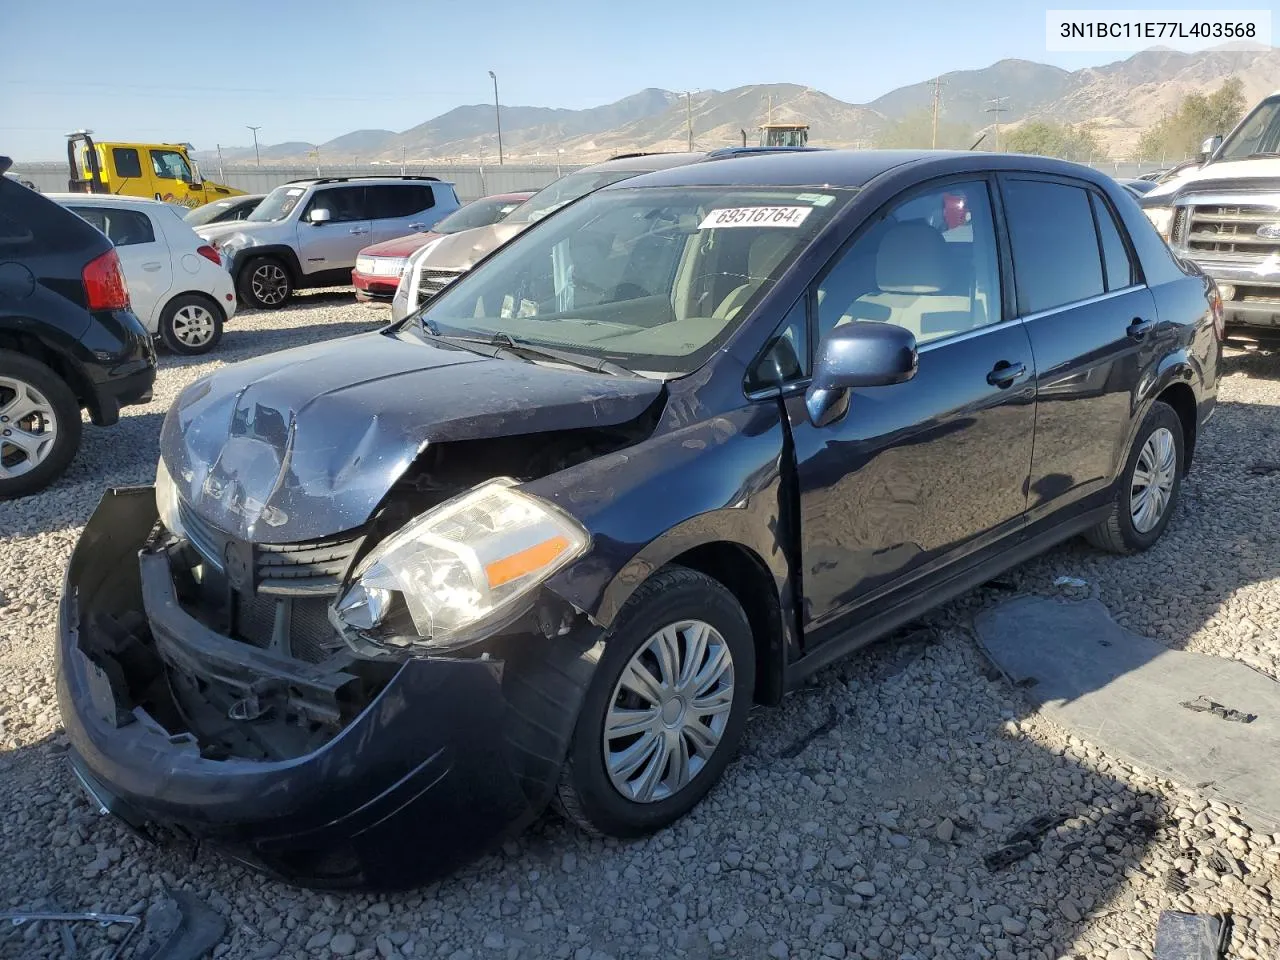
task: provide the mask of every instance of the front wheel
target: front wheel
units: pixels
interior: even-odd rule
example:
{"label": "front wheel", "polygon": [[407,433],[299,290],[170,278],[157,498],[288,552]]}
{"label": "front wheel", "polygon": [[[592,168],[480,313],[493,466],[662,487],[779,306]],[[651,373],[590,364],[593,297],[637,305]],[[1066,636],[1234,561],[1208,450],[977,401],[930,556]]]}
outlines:
{"label": "front wheel", "polygon": [[1115,494],[1111,515],[1085,535],[1094,546],[1114,553],[1125,554],[1146,550],[1158,540],[1169,523],[1177,501],[1185,468],[1184,434],[1181,420],[1171,406],[1157,400],[1148,412],[1136,436]]}
{"label": "front wheel", "polygon": [[213,350],[222,336],[222,317],[220,308],[207,299],[197,295],[184,295],[175,298],[168,303],[161,315],[159,330],[162,340],[171,352],[181,355],[198,355]]}
{"label": "front wheel", "polygon": [[642,836],[670,824],[692,809],[716,783],[737,749],[753,695],[755,666],[753,637],[745,613],[730,591],[709,576],[674,566],[655,575],[633,593],[612,628],[577,723],[556,798],[556,805],[567,818],[590,831],[620,837]]}
{"label": "front wheel", "polygon": [[292,282],[288,271],[284,264],[272,257],[258,257],[249,261],[240,273],[238,286],[240,298],[252,306],[261,309],[278,309],[286,305],[292,293]]}
{"label": "front wheel", "polygon": [[75,395],[61,378],[47,366],[23,354],[0,350],[0,500],[12,499],[33,493],[52,483],[68,466],[78,450],[81,431],[80,409]]}

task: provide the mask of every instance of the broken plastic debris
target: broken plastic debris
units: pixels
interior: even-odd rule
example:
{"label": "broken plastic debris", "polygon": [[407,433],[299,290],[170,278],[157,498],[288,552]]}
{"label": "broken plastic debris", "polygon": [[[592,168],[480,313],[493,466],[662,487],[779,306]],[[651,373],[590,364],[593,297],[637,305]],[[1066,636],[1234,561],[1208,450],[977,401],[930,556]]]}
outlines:
{"label": "broken plastic debris", "polygon": [[1210,713],[1224,720],[1248,724],[1257,719],[1256,715],[1247,713],[1227,707],[1202,695],[1191,701],[1184,701],[1179,704],[1183,707],[1196,712]]}
{"label": "broken plastic debris", "polygon": [[1227,940],[1228,924],[1219,916],[1192,914],[1164,910],[1159,917],[1155,938],[1155,960],[1217,960],[1222,956]]}
{"label": "broken plastic debris", "polygon": [[1083,588],[1088,587],[1088,582],[1081,578],[1070,576],[1058,576],[1054,582],[1054,586],[1058,587]]}
{"label": "broken plastic debris", "polygon": [[1051,830],[1059,826],[1069,818],[1069,814],[1043,814],[1024,822],[1011,833],[1003,846],[984,857],[984,862],[991,871],[999,870],[1023,859],[1038,849],[1040,840]]}

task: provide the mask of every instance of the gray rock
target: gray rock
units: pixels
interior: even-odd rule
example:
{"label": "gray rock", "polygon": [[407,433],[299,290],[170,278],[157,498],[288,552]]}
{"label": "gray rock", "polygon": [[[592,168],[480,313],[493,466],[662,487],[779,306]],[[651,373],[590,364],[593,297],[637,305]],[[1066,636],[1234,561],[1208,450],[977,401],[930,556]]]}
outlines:
{"label": "gray rock", "polygon": [[332,953],[338,956],[349,956],[355,953],[357,945],[355,937],[349,933],[344,932],[334,935],[329,941],[328,946]]}

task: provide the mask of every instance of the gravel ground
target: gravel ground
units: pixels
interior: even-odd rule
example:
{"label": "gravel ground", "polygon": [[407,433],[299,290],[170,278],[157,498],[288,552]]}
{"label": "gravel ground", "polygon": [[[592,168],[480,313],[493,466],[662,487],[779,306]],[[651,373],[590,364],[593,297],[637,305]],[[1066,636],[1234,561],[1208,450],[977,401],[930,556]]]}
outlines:
{"label": "gravel ground", "polygon": [[[899,638],[825,672],[780,708],[754,714],[741,758],[695,814],[652,839],[624,844],[585,837],[550,815],[497,853],[440,885],[395,896],[335,895],[292,890],[207,854],[191,864],[178,850],[147,848],[90,809],[65,769],[52,680],[54,622],[63,566],[104,485],[151,480],[161,415],[183,384],[218,363],[373,327],[383,314],[334,293],[305,296],[290,310],[237,316],[216,359],[197,363],[164,356],[155,400],[108,431],[86,430],[83,452],[65,479],[45,493],[0,510],[0,910],[45,906],[143,913],[157,908],[167,886],[186,886],[228,919],[228,934],[213,955],[231,958],[415,957],[603,960],[650,956],[904,960],[911,958],[1149,958],[1160,909],[1233,914],[1232,958],[1274,960],[1280,947],[1280,837],[1254,833],[1231,809],[1113,760],[1034,716],[977,652],[969,626],[973,612],[1018,590],[1052,593],[1059,573],[1083,577],[1121,623],[1171,646],[1240,659],[1280,679],[1280,518],[1256,507],[1277,492],[1280,476],[1250,470],[1258,461],[1280,461],[1280,357],[1232,355],[1216,419],[1202,442],[1179,515],[1158,547],[1143,556],[1116,559],[1070,543],[938,611]],[[1024,820],[1044,814],[1065,817],[1024,860],[994,872],[983,862]],[[62,956],[51,931],[32,928],[28,940],[0,932],[0,956]],[[123,926],[93,935],[120,938]]]}

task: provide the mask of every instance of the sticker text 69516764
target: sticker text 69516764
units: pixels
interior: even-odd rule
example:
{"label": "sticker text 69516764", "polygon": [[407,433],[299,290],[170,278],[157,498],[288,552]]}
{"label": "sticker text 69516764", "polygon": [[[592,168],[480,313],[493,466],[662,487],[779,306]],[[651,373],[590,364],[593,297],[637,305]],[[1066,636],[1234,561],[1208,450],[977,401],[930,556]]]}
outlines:
{"label": "sticker text 69516764", "polygon": [[710,211],[699,225],[699,230],[735,227],[783,227],[792,228],[800,226],[811,212],[812,207],[800,206],[756,206],[717,209]]}

